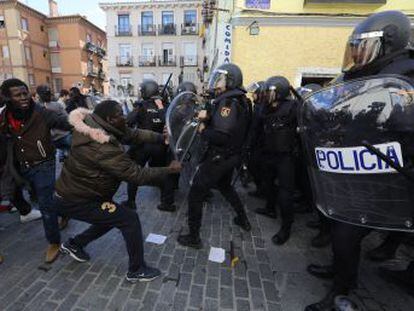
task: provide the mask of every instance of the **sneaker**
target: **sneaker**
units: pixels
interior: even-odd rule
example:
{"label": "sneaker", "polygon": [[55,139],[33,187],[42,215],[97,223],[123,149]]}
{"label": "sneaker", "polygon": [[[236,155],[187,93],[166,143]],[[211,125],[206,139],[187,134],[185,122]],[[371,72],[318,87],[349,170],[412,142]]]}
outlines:
{"label": "sneaker", "polygon": [[154,280],[160,276],[161,274],[160,270],[150,267],[144,267],[137,270],[139,271],[133,272],[128,272],[126,275],[126,280],[131,283],[142,282],[149,282]]}
{"label": "sneaker", "polygon": [[78,246],[74,244],[69,241],[66,242],[61,244],[60,251],[65,254],[69,254],[72,258],[79,262],[85,262],[90,260],[90,258],[89,254],[84,251],[83,248]]}
{"label": "sneaker", "polygon": [[39,210],[33,209],[32,209],[30,213],[26,215],[21,215],[20,218],[21,223],[26,223],[40,219],[42,216]]}

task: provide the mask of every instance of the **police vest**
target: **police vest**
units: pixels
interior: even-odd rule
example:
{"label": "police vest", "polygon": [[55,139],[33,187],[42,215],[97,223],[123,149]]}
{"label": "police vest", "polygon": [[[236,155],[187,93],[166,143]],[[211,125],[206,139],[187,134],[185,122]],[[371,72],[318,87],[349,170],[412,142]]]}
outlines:
{"label": "police vest", "polygon": [[285,152],[292,152],[298,143],[296,137],[297,122],[296,111],[297,106],[295,101],[282,101],[275,110],[265,113],[263,117],[264,151],[272,153]]}
{"label": "police vest", "polygon": [[155,103],[153,99],[149,99],[140,103],[142,109],[139,110],[143,113],[141,120],[139,127],[143,129],[154,131],[160,133],[162,132],[165,124],[165,118],[164,111],[159,109]]}

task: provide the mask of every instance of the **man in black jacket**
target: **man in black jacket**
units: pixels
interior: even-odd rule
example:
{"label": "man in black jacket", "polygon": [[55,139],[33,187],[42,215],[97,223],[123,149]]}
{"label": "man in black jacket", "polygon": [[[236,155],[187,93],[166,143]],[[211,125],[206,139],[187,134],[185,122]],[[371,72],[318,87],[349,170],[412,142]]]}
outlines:
{"label": "man in black jacket", "polygon": [[67,118],[34,103],[30,96],[29,90],[27,86],[23,81],[16,79],[10,79],[3,82],[0,88],[1,95],[6,103],[6,109],[0,114],[0,133],[9,137],[13,145],[13,151],[7,155],[13,155],[14,159],[7,158],[8,163],[17,163],[17,167],[20,174],[33,186],[35,191],[38,196],[39,208],[42,214],[45,232],[49,245],[46,254],[46,262],[53,262],[57,257],[59,253],[60,236],[58,224],[58,218],[52,204],[55,179],[55,149],[53,145],[50,130],[54,129],[71,130],[71,127],[67,120]]}
{"label": "man in black jacket", "polygon": [[240,166],[242,149],[248,130],[251,118],[251,108],[242,88],[243,80],[240,68],[233,64],[225,64],[216,69],[210,80],[209,87],[210,92],[214,94],[213,109],[209,112],[205,110],[199,113],[200,124],[199,131],[208,145],[208,149],[193,179],[188,199],[188,205],[189,213],[188,217],[189,235],[179,235],[178,242],[182,245],[198,249],[202,247],[200,236],[203,203],[212,188],[217,188],[234,209],[237,215],[234,219],[234,223],[246,231],[250,231],[251,227],[242,203],[232,183],[233,170]]}

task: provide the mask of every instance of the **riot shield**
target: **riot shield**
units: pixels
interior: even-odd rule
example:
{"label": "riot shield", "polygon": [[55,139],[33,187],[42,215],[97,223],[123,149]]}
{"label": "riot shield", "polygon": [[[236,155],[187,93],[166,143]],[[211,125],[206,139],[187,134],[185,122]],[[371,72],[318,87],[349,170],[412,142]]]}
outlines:
{"label": "riot shield", "polygon": [[381,229],[414,232],[414,176],[413,172],[414,148],[414,87],[411,81],[403,77],[386,75],[355,80],[325,88],[307,97],[300,111],[299,126],[304,149],[308,160],[308,167],[316,205],[326,216],[335,220],[361,226]]}
{"label": "riot shield", "polygon": [[201,108],[199,96],[191,92],[184,92],[176,96],[168,108],[166,116],[166,123],[168,132],[170,139],[170,147],[175,156],[176,159],[184,163],[182,175],[185,179],[185,183],[188,183],[191,178],[191,172],[194,172],[200,159],[202,150],[200,136],[199,138],[198,129],[199,123],[196,119],[196,115]]}

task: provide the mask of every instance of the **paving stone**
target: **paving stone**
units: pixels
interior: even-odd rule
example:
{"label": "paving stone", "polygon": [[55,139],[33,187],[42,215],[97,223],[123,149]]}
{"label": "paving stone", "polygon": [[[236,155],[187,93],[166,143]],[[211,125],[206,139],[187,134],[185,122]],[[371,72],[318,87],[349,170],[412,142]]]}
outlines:
{"label": "paving stone", "polygon": [[179,286],[179,290],[185,291],[189,291],[191,286],[192,279],[192,275],[187,273],[181,273],[180,275]]}
{"label": "paving stone", "polygon": [[233,286],[233,281],[232,274],[231,270],[230,270],[226,268],[222,268],[220,271],[220,282],[221,286]]}
{"label": "paving stone", "polygon": [[108,309],[111,310],[122,310],[127,301],[130,291],[126,289],[122,288],[119,288],[115,294],[109,302]]}
{"label": "paving stone", "polygon": [[218,311],[219,309],[219,304],[218,300],[210,299],[206,298],[204,302],[204,306],[203,310],[206,311]]}
{"label": "paving stone", "polygon": [[250,304],[248,300],[237,299],[236,301],[236,305],[237,311],[250,311]]}
{"label": "paving stone", "polygon": [[219,289],[219,280],[215,278],[209,278],[207,281],[206,293],[206,297],[218,299]]}
{"label": "paving stone", "polygon": [[142,300],[146,291],[148,284],[147,282],[137,282],[134,286],[131,293],[131,299],[137,299]]}
{"label": "paving stone", "polygon": [[159,295],[157,292],[153,291],[147,291],[143,301],[143,309],[146,310],[153,310],[155,306]]}
{"label": "paving stone", "polygon": [[280,302],[279,293],[274,284],[274,283],[267,281],[263,281],[263,286],[265,294],[266,299],[269,301]]}
{"label": "paving stone", "polygon": [[244,279],[236,279],[238,278],[234,279],[234,283],[235,295],[236,297],[247,298],[249,297],[249,293],[247,281]]}
{"label": "paving stone", "polygon": [[234,304],[233,301],[233,289],[231,288],[225,287],[221,287],[220,290],[220,307],[226,309],[224,308],[232,309]]}
{"label": "paving stone", "polygon": [[117,277],[111,277],[106,283],[101,292],[101,296],[102,295],[106,297],[110,297],[114,294],[115,290],[120,282],[121,280]]}
{"label": "paving stone", "polygon": [[80,296],[76,294],[69,294],[63,302],[62,302],[57,311],[70,311],[77,302],[79,300]]}
{"label": "paving stone", "polygon": [[188,294],[189,293],[181,293],[177,292],[175,295],[174,299],[173,308],[174,311],[180,311],[185,310],[186,306],[187,306]]}
{"label": "paving stone", "polygon": [[189,300],[189,306],[191,307],[200,308],[202,305],[202,303],[204,295],[204,287],[202,286],[197,285],[193,285],[191,288]]}
{"label": "paving stone", "polygon": [[261,288],[262,286],[260,277],[259,273],[258,273],[254,271],[248,271],[248,275],[249,285],[254,288]]}

